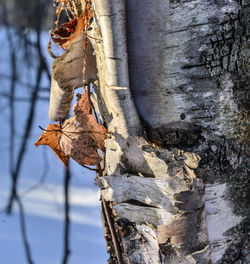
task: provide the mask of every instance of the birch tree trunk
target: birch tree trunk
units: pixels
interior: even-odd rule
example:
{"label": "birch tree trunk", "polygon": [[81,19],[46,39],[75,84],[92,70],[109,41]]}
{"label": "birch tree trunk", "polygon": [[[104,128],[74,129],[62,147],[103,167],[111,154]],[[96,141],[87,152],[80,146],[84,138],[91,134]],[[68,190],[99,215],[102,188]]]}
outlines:
{"label": "birch tree trunk", "polygon": [[238,0],[159,0],[155,1],[143,0],[93,0],[95,15],[89,34],[96,56],[98,73],[98,81],[95,88],[97,93],[100,113],[112,134],[106,141],[106,150],[103,174],[97,178],[96,183],[100,187],[103,210],[103,219],[107,249],[110,254],[109,263],[154,263],[249,263],[249,239],[247,231],[249,220],[249,183],[248,178],[249,156],[249,96],[250,74],[250,0]]}

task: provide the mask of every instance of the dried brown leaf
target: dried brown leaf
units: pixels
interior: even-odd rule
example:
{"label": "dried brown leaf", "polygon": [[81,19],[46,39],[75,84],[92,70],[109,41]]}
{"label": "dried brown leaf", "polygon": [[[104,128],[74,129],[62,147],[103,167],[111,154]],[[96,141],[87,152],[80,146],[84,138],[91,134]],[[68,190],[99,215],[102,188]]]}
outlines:
{"label": "dried brown leaf", "polygon": [[85,92],[77,103],[74,107],[74,111],[76,116],[76,120],[82,125],[80,126],[87,127],[92,132],[91,136],[95,143],[98,149],[104,150],[104,140],[106,139],[106,135],[108,132],[106,128],[102,125],[97,123],[97,121],[91,113],[91,104],[89,92],[88,90],[85,90]]}
{"label": "dried brown leaf", "polygon": [[49,145],[63,163],[68,169],[68,161],[70,157],[80,164],[84,166],[85,165],[98,165],[101,160],[97,152],[98,149],[104,151],[104,141],[108,132],[104,126],[99,124],[91,113],[91,106],[88,89],[83,95],[74,107],[75,115],[69,119],[65,120],[62,126],[55,124],[48,125],[47,129],[44,132],[35,144],[36,146],[41,145]]}
{"label": "dried brown leaf", "polygon": [[93,16],[93,12],[89,10],[87,13],[87,18],[85,17],[86,15],[85,13],[81,14],[79,18],[75,19],[72,20],[63,24],[57,29],[50,33],[51,37],[51,38],[54,42],[62,47],[62,48],[67,49],[70,44],[72,41],[74,39],[84,30],[86,22],[87,21]]}
{"label": "dried brown leaf", "polygon": [[75,116],[67,120],[63,124],[62,133],[59,142],[60,147],[65,154],[68,155],[80,164],[83,165],[96,165],[100,162],[100,158],[97,152],[98,149],[104,151],[104,141],[106,137],[107,131],[104,126],[99,124],[91,113],[91,107],[88,90],[86,90],[82,97],[77,103],[74,108]]}
{"label": "dried brown leaf", "polygon": [[61,135],[59,141],[60,148],[65,154],[69,156],[77,162],[82,165],[95,165],[99,164],[100,160],[101,160],[97,152],[96,145],[91,136],[92,132],[86,128],[82,127],[77,121],[75,116],[68,119],[63,123],[63,127]]}
{"label": "dried brown leaf", "polygon": [[58,157],[63,163],[68,170],[68,164],[69,156],[64,154],[64,152],[60,149],[59,142],[58,143],[61,134],[60,127],[60,125],[56,124],[49,124],[46,129],[37,141],[35,142],[35,146],[44,145],[48,145],[55,153]]}

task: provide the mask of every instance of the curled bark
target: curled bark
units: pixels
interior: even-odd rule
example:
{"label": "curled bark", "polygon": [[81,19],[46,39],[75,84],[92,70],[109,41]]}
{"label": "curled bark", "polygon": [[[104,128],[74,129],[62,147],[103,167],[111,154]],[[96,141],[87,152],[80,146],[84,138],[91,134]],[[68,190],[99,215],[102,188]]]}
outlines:
{"label": "curled bark", "polygon": [[125,25],[125,6],[123,0],[116,1],[112,0],[93,0],[96,13],[96,23],[94,26],[94,38],[102,41],[95,41],[95,52],[97,55],[97,63],[100,86],[100,96],[104,99],[108,115],[110,116],[109,131],[116,132],[126,137],[130,135],[135,136],[141,134],[141,125],[131,94],[129,86],[126,40]]}
{"label": "curled bark", "polygon": [[[204,185],[200,179],[196,179],[194,170],[198,165],[200,159],[197,155],[179,150],[171,151],[153,147],[141,139],[131,138],[125,140],[121,138],[113,139],[113,146],[110,138],[108,143],[113,152],[107,153],[106,159],[111,160],[113,156],[119,156],[119,163],[114,171],[108,162],[106,170],[113,174],[98,179],[97,184],[101,190],[101,197],[112,204],[114,221],[116,223],[117,231],[121,240],[121,247],[125,252],[128,262],[124,257],[124,263],[186,263],[184,261],[191,261],[189,263],[210,263],[210,254],[204,207],[205,203],[204,194]],[[155,170],[156,166],[162,162],[166,167],[161,166],[159,170]],[[116,175],[119,171],[125,173],[121,175]],[[115,145],[120,148],[114,148]]]}
{"label": "curled bark", "polygon": [[[77,38],[73,40],[68,50],[61,56],[55,59],[52,66],[51,92],[50,93],[49,116],[50,120],[57,121],[67,117],[71,104],[74,94],[74,89],[81,87],[88,83],[93,82],[97,79],[96,72],[96,60],[93,54],[93,50],[91,42],[88,39],[87,50],[84,50],[84,41],[87,35],[80,33]],[[83,76],[84,56],[85,51],[86,53],[86,69]]]}
{"label": "curled bark", "polygon": [[[236,197],[241,197],[244,202],[246,176],[247,132],[247,91],[243,89],[243,84],[249,85],[249,67],[242,53],[249,55],[249,38],[248,34],[249,22],[246,18],[250,10],[247,1],[205,1],[201,0],[185,1],[172,1],[162,0],[156,2],[148,1],[126,1],[126,14],[129,18],[125,31],[125,12],[123,0],[94,0],[95,16],[91,26],[93,30],[88,33],[96,54],[99,82],[95,84],[100,112],[112,135],[105,143],[106,149],[103,176],[97,179],[97,183],[100,188],[103,201],[108,203],[110,216],[106,217],[112,225],[111,238],[115,236],[113,243],[108,240],[108,250],[112,251],[110,264],[121,258],[124,263],[193,263],[206,264],[224,260],[223,254],[229,251],[234,239],[232,233],[228,234],[229,230],[242,223],[242,218],[233,212],[233,206],[228,201],[232,191],[237,190]],[[129,84],[149,139],[157,145],[150,144],[138,136],[141,132],[141,124],[131,96]],[[217,229],[214,219],[226,225]],[[223,221],[222,215],[228,216],[231,221]],[[129,57],[126,50],[126,42],[128,42]],[[223,188],[223,193],[217,186],[220,180],[219,186]],[[130,70],[128,77],[128,57]]]}

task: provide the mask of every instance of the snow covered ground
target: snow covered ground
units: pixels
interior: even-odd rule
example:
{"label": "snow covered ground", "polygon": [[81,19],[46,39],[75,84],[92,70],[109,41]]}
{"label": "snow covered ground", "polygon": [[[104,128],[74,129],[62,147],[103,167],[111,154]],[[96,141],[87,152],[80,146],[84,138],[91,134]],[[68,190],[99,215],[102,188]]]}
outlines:
{"label": "snow covered ground", "polygon": [[[51,122],[48,118],[48,101],[38,101],[35,110],[35,118],[21,170],[18,185],[18,189],[24,204],[28,237],[31,247],[32,254],[35,264],[52,264],[61,263],[63,250],[63,185],[64,169],[62,164],[51,150],[46,146],[34,147],[34,143],[39,137],[42,132],[38,127],[39,125],[45,128]],[[69,260],[69,264],[101,264],[108,263],[100,217],[99,193],[94,184],[95,173],[88,171],[73,161],[70,164],[72,175],[70,192],[71,210],[71,233],[70,244],[71,254]],[[18,209],[16,204],[12,215],[8,216],[4,211],[8,198],[11,183],[9,169],[10,128],[9,124],[10,112],[7,98],[0,95],[0,122],[1,126],[0,141],[0,263],[9,264],[27,264],[25,257],[21,234]],[[34,55],[32,58],[29,69],[24,61],[24,56],[17,39],[13,39],[19,56],[17,67],[18,71],[18,82],[15,96],[29,98],[31,94],[31,89],[19,83],[29,83],[34,84],[36,77],[36,69],[37,63]],[[6,76],[11,76],[11,70],[9,48],[5,29],[0,29],[0,92],[8,93],[10,89],[10,81]],[[15,101],[15,108],[15,163],[26,122],[30,103],[26,101]],[[48,40],[48,33],[42,34],[44,54],[47,55],[46,48]],[[49,87],[49,81],[43,76],[41,87]],[[47,60],[51,65],[52,61],[48,56]],[[40,97],[48,94],[40,93]]]}

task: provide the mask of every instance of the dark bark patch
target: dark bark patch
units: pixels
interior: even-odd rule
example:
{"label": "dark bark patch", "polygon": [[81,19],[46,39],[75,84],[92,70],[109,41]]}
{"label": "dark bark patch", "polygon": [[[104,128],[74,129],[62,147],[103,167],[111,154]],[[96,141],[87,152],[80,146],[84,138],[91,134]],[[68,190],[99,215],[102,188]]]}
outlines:
{"label": "dark bark patch", "polygon": [[204,219],[204,214],[201,214],[200,209],[189,213],[185,213],[181,215],[171,223],[166,225],[159,225],[157,228],[157,239],[159,244],[167,244],[171,246],[176,252],[177,256],[184,256],[195,252],[205,248],[208,243],[206,236],[201,236],[202,232],[206,232],[204,228],[200,223],[200,219],[201,215]]}
{"label": "dark bark patch", "polygon": [[181,121],[182,120],[185,120],[186,116],[183,112],[180,116]]}
{"label": "dark bark patch", "polygon": [[132,222],[127,219],[123,218],[118,218],[116,221],[117,226],[118,224],[118,229],[120,230],[122,237],[126,237],[134,234],[135,231],[136,233],[136,227],[135,223]]}
{"label": "dark bark patch", "polygon": [[129,204],[143,207],[158,208],[158,207],[144,203],[133,199],[125,201],[122,202],[125,203],[129,203]]}
{"label": "dark bark patch", "polygon": [[228,236],[232,237],[232,243],[225,253],[221,260],[217,263],[220,264],[229,264],[233,263],[238,264],[248,264],[250,261],[250,237],[249,230],[250,224],[250,220],[248,217],[248,219],[244,221],[240,224],[226,232]]}
{"label": "dark bark patch", "polygon": [[174,195],[175,203],[175,208],[176,206],[179,210],[187,212],[188,211],[196,210],[203,207],[204,205],[204,186],[202,183],[200,187],[199,185],[199,188],[195,188],[192,192],[191,190],[189,191],[181,192],[177,194]]}
{"label": "dark bark patch", "polygon": [[[202,136],[201,135],[201,129],[200,127],[188,122],[181,122],[183,121],[170,123],[168,125],[157,128],[152,128],[146,121],[142,121],[144,127],[148,138],[151,142],[163,147],[168,148],[175,147],[179,148],[180,146],[182,149],[186,147],[184,146],[190,146],[188,147],[195,145]],[[180,118],[184,118],[184,113],[180,117]]]}

